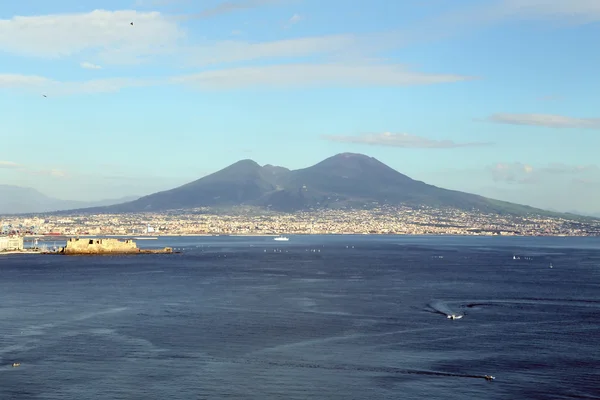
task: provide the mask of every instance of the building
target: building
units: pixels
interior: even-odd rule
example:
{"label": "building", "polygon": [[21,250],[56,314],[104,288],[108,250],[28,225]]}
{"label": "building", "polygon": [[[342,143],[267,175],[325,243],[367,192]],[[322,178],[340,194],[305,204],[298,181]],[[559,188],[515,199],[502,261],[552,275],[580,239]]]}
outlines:
{"label": "building", "polygon": [[22,251],[24,248],[24,242],[22,237],[12,236],[0,236],[0,251]]}
{"label": "building", "polygon": [[135,242],[131,240],[123,240],[103,238],[101,239],[89,239],[71,238],[67,240],[66,246],[59,252],[66,254],[94,254],[117,253],[140,253]]}

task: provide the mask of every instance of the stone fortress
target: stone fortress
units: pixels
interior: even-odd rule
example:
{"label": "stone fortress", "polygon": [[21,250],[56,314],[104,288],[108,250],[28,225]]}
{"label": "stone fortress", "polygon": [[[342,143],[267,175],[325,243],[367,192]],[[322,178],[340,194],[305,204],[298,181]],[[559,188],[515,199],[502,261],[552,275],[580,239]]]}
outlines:
{"label": "stone fortress", "polygon": [[106,238],[98,239],[69,238],[65,246],[58,251],[65,254],[88,254],[111,253],[138,253],[140,250],[133,240],[122,240]]}
{"label": "stone fortress", "polygon": [[128,254],[151,253],[172,253],[172,249],[168,247],[161,250],[141,250],[133,240],[129,239],[124,240],[108,238],[97,238],[93,239],[81,238],[69,238],[65,247],[60,248],[58,252],[61,254],[88,254],[92,255],[97,254]]}

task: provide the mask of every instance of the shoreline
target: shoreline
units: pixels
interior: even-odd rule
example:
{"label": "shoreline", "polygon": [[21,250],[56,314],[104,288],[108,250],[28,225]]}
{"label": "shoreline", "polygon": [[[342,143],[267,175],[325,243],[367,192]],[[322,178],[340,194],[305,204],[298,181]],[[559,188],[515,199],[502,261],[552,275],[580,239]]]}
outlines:
{"label": "shoreline", "polygon": [[28,235],[24,236],[24,240],[42,239],[45,241],[61,241],[65,239],[77,237],[82,238],[124,238],[136,240],[151,240],[163,238],[192,237],[267,237],[290,236],[367,236],[390,237],[437,237],[441,236],[452,237],[520,237],[524,238],[531,237],[552,237],[556,238],[577,237],[599,237],[600,235],[582,235],[548,234],[527,235],[519,234],[490,234],[492,233],[480,234],[450,233],[351,233],[288,233],[274,234],[270,233],[266,234],[199,234],[164,234],[148,236],[111,234],[103,235],[82,235],[72,234],[56,236],[34,235]]}
{"label": "shoreline", "polygon": [[42,252],[40,251],[31,251],[25,250],[23,251],[8,251],[0,252],[0,256],[5,255],[13,255],[32,254],[42,254]]}

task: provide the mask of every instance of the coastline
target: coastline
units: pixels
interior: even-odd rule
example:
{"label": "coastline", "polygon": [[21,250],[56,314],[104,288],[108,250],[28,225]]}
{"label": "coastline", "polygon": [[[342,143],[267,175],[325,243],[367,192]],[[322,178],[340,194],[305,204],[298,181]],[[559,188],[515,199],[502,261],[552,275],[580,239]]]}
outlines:
{"label": "coastline", "polygon": [[10,251],[0,252],[0,256],[5,255],[12,255],[31,254],[42,254],[42,252],[40,251],[30,251],[26,250],[24,251]]}
{"label": "coastline", "polygon": [[287,236],[396,236],[400,237],[413,236],[417,236],[421,237],[425,236],[434,237],[438,236],[457,237],[598,237],[599,235],[579,235],[557,234],[495,234],[490,232],[482,233],[378,233],[370,233],[358,232],[354,233],[344,232],[337,232],[333,233],[284,233],[276,234],[268,233],[262,234],[258,233],[246,234],[211,234],[201,233],[179,234],[164,234],[143,236],[139,235],[125,234],[85,235],[71,234],[57,236],[35,235],[24,235],[25,240],[38,239],[44,239],[45,242],[53,240],[58,241],[73,237],[86,238],[124,238],[136,240],[143,240],[180,237],[277,237],[282,235]]}

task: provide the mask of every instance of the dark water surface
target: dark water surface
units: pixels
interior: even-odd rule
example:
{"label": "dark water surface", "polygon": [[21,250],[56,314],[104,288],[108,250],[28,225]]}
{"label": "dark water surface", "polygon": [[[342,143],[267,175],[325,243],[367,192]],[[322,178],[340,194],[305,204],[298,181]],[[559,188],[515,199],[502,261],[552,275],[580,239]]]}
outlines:
{"label": "dark water surface", "polygon": [[[183,254],[100,257],[31,256],[0,256],[0,399],[517,399],[563,399],[600,398],[600,238],[502,238],[315,236],[291,238],[290,242],[274,242],[272,238],[194,237],[139,241],[142,246],[184,248]],[[465,314],[461,320],[448,320],[447,313]],[[486,382],[484,374],[495,375],[496,381]],[[13,360],[22,364],[12,369]]]}

